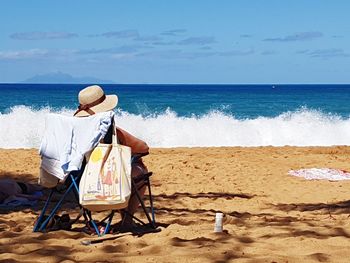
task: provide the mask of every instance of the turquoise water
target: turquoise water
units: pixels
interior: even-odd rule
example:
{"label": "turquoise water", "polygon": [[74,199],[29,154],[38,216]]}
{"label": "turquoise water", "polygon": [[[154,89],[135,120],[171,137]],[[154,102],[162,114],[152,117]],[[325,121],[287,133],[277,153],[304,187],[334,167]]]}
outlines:
{"label": "turquoise water", "polygon": [[[292,111],[303,108],[312,109],[345,117],[350,116],[350,85],[222,85],[101,85],[107,94],[117,94],[119,98],[119,109],[134,114],[146,115],[163,113],[167,109],[173,111],[179,116],[201,116],[213,111],[219,111],[240,119],[244,118],[271,117],[277,116],[285,112]],[[6,113],[14,106],[23,105],[38,109],[45,107],[50,107],[56,110],[63,108],[74,109],[77,105],[77,93],[87,85],[33,84],[0,84],[0,113]]]}

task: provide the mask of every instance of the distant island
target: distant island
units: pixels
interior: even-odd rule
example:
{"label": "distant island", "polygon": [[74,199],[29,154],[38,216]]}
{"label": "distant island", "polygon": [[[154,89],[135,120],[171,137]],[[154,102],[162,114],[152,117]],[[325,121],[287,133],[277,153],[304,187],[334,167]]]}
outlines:
{"label": "distant island", "polygon": [[36,75],[21,82],[21,83],[40,84],[114,84],[116,83],[110,80],[105,80],[92,77],[75,77],[69,74],[60,72],[54,72],[52,73],[51,73]]}

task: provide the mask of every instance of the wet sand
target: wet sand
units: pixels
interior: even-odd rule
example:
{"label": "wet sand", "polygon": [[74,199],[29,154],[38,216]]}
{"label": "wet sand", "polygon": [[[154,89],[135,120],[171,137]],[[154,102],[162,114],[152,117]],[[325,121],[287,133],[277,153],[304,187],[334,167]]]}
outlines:
{"label": "wet sand", "polygon": [[[226,147],[224,148],[195,148],[151,149],[151,154],[144,158],[149,170],[153,171],[152,184],[157,220],[160,224],[161,232],[144,235],[140,237],[129,234],[106,236],[109,240],[87,246],[82,245],[81,240],[97,239],[81,232],[59,230],[48,233],[32,233],[33,223],[43,205],[41,201],[37,207],[16,209],[8,211],[0,210],[0,260],[6,262],[178,262],[348,262],[350,255],[350,181],[310,181],[288,175],[290,169],[322,167],[350,170],[350,147]],[[22,181],[36,183],[38,174],[39,158],[35,149],[28,150],[0,150],[0,177],[11,177]],[[215,212],[224,212],[224,232],[219,234],[213,233]],[[64,209],[73,215],[77,213],[72,204],[65,204]]]}

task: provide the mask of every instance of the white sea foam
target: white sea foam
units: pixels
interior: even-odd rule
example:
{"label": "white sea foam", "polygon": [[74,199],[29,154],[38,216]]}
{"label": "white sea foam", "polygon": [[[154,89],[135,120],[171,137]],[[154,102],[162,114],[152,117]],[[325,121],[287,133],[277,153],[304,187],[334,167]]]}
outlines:
{"label": "white sea foam", "polygon": [[[203,116],[181,117],[169,109],[162,113],[146,117],[125,112],[117,112],[117,125],[144,140],[152,147],[158,147],[167,148],[171,147],[239,146],[265,146],[269,145],[276,146],[290,145],[295,146],[317,146],[350,145],[350,118],[341,118],[334,115],[330,115],[314,110],[303,109],[293,112],[288,112],[272,118],[263,117],[241,120],[229,115],[216,111],[211,112]],[[7,113],[0,114],[0,148],[38,148],[44,129],[44,119],[46,114],[54,111],[48,107],[37,111],[25,106],[16,106]],[[63,109],[58,112],[65,115],[72,115],[74,111]]]}

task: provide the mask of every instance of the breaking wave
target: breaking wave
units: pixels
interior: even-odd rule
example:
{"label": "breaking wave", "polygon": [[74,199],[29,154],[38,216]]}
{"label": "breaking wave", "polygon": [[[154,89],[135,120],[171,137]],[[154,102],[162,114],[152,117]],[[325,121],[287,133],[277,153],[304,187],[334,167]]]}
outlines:
{"label": "breaking wave", "polygon": [[[339,116],[303,108],[292,112],[287,112],[275,117],[260,117],[252,119],[239,119],[219,111],[213,111],[201,116],[181,117],[169,109],[161,113],[145,116],[137,115],[121,111],[117,111],[116,119],[117,125],[144,140],[152,147],[168,148],[175,147],[208,147],[231,146],[282,146],[286,145],[295,146],[317,146],[350,145],[350,118],[343,118]],[[73,111],[68,109],[55,110],[48,108],[36,110],[26,106],[17,106],[12,108],[6,113],[0,114],[0,148],[39,148],[41,139],[45,126],[44,120],[47,113],[54,112],[72,116]]]}

